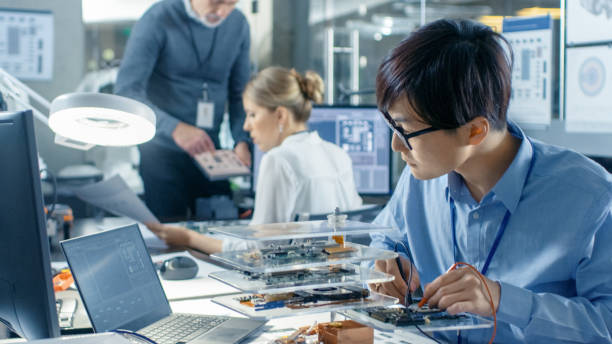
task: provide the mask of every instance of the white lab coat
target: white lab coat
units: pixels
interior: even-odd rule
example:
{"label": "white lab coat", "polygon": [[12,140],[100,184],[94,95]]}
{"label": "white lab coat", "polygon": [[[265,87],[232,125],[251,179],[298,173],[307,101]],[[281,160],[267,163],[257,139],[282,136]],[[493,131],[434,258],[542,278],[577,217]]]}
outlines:
{"label": "white lab coat", "polygon": [[[264,155],[261,161],[258,177],[256,192],[254,213],[251,224],[286,222],[293,221],[296,214],[307,213],[311,214],[332,213],[337,206],[342,210],[352,210],[358,208],[362,205],[362,200],[357,192],[354,179],[351,160],[347,153],[339,147],[320,138],[316,131],[295,134],[288,137],[278,146],[273,148]],[[253,246],[244,242],[233,240],[223,240],[223,251],[242,249]]]}

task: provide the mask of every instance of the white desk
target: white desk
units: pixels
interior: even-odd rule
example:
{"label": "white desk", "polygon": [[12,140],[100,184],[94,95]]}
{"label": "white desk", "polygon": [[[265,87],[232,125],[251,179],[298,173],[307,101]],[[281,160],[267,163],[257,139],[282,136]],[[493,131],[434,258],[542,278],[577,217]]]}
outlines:
{"label": "white desk", "polygon": [[[244,342],[254,344],[268,344],[275,339],[281,336],[290,334],[298,328],[303,326],[312,325],[315,321],[321,323],[330,321],[331,314],[329,312],[284,318],[270,320],[263,329],[247,338]],[[188,313],[211,315],[223,315],[237,317],[245,317],[229,309],[212,302],[211,299],[199,299],[195,300],[176,301],[170,303],[173,312]],[[400,335],[396,335],[375,330],[375,344],[429,344],[435,342],[419,334],[403,333]],[[336,320],[343,320],[344,316],[338,316]]]}
{"label": "white desk", "polygon": [[189,299],[209,297],[225,295],[232,293],[237,293],[240,291],[228,285],[208,277],[209,273],[217,271],[226,270],[216,265],[195,258],[186,252],[180,252],[152,256],[153,262],[162,261],[171,257],[182,255],[190,257],[195,259],[199,268],[197,276],[193,279],[172,281],[165,280],[160,277],[163,288],[169,301],[173,301]]}
{"label": "white desk", "polygon": [[[178,281],[167,281],[160,278],[163,287],[173,312],[213,315],[223,315],[237,317],[245,317],[240,314],[212,302],[211,298],[216,296],[239,292],[240,291],[207,276],[210,272],[224,270],[223,268],[208,262],[196,259],[199,267],[198,275],[193,279]],[[310,325],[316,321],[320,323],[330,321],[331,313],[314,314],[270,320],[263,328],[246,339],[244,343],[266,344],[283,335],[288,335],[300,327]],[[393,343],[408,344],[435,343],[421,335],[408,333],[397,335],[375,331],[375,344],[389,344]],[[177,255],[186,255],[192,257],[188,252],[178,252],[152,256],[154,262],[164,260]],[[22,340],[9,339],[0,340],[0,344],[25,342]],[[61,263],[53,263],[54,268],[66,267],[66,262]]]}

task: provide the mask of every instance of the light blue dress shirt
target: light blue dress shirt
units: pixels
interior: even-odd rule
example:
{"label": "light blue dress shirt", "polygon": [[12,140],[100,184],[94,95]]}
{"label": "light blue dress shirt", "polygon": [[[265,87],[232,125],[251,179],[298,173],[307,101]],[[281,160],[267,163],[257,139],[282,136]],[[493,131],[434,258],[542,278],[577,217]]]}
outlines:
{"label": "light blue dress shirt", "polygon": [[[453,198],[456,208],[457,261],[467,262],[481,270],[506,211],[511,213],[506,230],[492,259],[486,276],[501,283],[501,298],[497,313],[498,327],[495,343],[514,343],[518,342],[541,343],[577,342],[608,343],[612,340],[612,177],[602,167],[576,152],[528,139],[514,123],[508,123],[509,132],[523,141],[513,162],[495,186],[479,203],[474,200],[459,174],[454,172],[431,180],[418,180],[412,176],[408,166],[404,169],[392,198],[374,222],[395,227],[391,234],[372,234],[372,246],[394,250],[395,241],[402,240],[410,249],[423,286],[445,272],[454,262],[449,197]],[[462,331],[462,343],[487,343],[493,329]],[[435,334],[453,342],[457,341],[456,332],[443,332]],[[533,168],[527,175],[533,156]]]}

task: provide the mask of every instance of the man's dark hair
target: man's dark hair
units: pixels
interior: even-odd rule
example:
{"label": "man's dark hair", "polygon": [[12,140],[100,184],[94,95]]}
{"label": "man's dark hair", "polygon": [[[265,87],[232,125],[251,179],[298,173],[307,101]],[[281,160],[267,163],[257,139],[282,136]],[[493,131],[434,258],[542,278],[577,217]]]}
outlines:
{"label": "man's dark hair", "polygon": [[410,105],[423,120],[435,128],[444,129],[455,129],[479,116],[486,117],[493,129],[502,130],[506,124],[506,114],[511,93],[512,49],[503,37],[486,26],[469,20],[456,20],[442,19],[431,23],[414,32],[391,51],[379,68],[376,83],[376,92],[378,107],[384,112],[402,97],[406,97]]}

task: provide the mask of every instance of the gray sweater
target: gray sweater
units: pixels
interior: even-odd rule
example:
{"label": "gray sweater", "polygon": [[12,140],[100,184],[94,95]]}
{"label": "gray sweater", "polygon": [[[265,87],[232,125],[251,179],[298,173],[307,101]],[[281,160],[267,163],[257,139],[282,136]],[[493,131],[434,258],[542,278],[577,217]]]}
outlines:
{"label": "gray sweater", "polygon": [[218,134],[226,103],[228,107],[232,134],[236,142],[248,140],[248,136],[242,129],[245,114],[242,103],[242,93],[250,75],[250,62],[249,58],[250,38],[249,26],[243,14],[237,8],[216,28],[208,28],[188,15],[182,0],[164,0],[153,5],[133,27],[120,68],[115,88],[116,94],[132,98],[147,104],[155,111],[157,118],[157,130],[154,142],[180,151],[170,135],[180,121],[195,125],[197,113],[197,103],[202,95],[202,85],[208,83],[208,99],[215,102],[214,128],[206,130],[218,147],[219,143]]}

